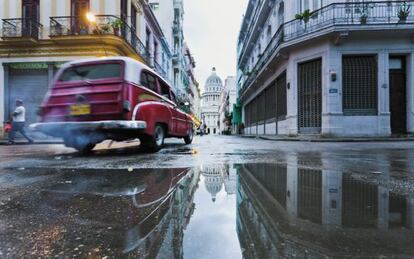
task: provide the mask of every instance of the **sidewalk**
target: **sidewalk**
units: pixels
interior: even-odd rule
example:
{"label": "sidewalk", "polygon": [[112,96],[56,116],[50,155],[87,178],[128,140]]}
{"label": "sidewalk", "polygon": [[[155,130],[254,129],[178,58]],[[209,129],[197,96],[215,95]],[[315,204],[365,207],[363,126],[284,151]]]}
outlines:
{"label": "sidewalk", "polygon": [[[25,140],[16,139],[14,145],[46,145],[59,144],[63,144],[63,141],[61,140],[34,140],[36,141],[32,144],[29,144],[27,140],[23,139]],[[0,139],[0,146],[5,145],[7,145],[8,141],[7,139]]]}
{"label": "sidewalk", "polygon": [[308,142],[395,142],[410,141],[414,141],[414,136],[412,135],[401,137],[345,137],[347,138],[339,137],[335,138],[331,137],[323,137],[315,135],[305,136],[297,136],[293,137],[287,136],[283,136],[261,135],[238,135],[245,138],[255,138],[272,141],[285,141]]}

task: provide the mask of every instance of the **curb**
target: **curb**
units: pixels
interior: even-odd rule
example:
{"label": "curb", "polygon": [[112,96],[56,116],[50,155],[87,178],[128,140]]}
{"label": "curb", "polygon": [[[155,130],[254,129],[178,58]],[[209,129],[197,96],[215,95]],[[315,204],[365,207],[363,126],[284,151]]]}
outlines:
{"label": "curb", "polygon": [[[9,146],[17,145],[21,146],[26,145],[26,146],[39,145],[50,145],[59,144],[63,144],[63,142],[55,141],[44,141],[36,142],[36,141],[32,144],[27,143],[29,142],[23,142],[17,141],[19,142],[16,142],[12,145]],[[8,141],[0,141],[0,146],[7,146]]]}
{"label": "curb", "polygon": [[301,138],[272,138],[264,136],[240,136],[243,138],[249,138],[253,139],[253,138],[271,141],[280,142],[302,142],[325,143],[340,143],[371,142],[414,142],[414,138],[410,137],[404,138],[348,138],[329,139],[311,138],[307,139]]}

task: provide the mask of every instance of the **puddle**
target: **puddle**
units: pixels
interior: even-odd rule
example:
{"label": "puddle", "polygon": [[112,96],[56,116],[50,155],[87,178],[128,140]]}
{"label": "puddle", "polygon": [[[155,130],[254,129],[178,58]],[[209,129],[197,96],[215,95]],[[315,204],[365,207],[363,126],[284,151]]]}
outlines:
{"label": "puddle", "polygon": [[[405,179],[393,178],[391,166],[380,171],[354,173],[311,168],[306,161],[283,163],[267,163],[211,165],[185,169],[84,170],[76,172],[62,170],[52,180],[24,187],[15,194],[11,190],[10,199],[0,204],[0,254],[7,257],[60,257],[99,258],[141,257],[157,258],[269,258],[393,257],[397,258],[414,256],[414,198],[413,183]],[[21,172],[18,178],[31,177],[39,172],[44,177],[47,173],[28,169]]]}

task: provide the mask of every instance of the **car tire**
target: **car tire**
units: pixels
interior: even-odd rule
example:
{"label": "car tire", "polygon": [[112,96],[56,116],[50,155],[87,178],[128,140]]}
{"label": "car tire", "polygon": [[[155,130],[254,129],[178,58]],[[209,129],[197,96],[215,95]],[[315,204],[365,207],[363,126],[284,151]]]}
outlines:
{"label": "car tire", "polygon": [[147,137],[142,139],[142,144],[143,148],[151,152],[157,152],[163,147],[165,138],[165,129],[162,125],[158,124],[157,123],[154,129],[154,133],[153,136]]}
{"label": "car tire", "polygon": [[188,135],[184,137],[185,144],[189,145],[190,144],[192,143],[194,135],[193,129],[190,128],[189,131]]}

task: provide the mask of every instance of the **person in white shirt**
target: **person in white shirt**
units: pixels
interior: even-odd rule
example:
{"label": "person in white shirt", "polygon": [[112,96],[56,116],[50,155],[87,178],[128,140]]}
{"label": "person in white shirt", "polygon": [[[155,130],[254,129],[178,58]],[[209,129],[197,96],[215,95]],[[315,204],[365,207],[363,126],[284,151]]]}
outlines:
{"label": "person in white shirt", "polygon": [[23,105],[23,101],[21,100],[16,100],[16,108],[14,112],[12,114],[13,121],[12,125],[12,129],[9,135],[9,140],[8,144],[14,144],[14,140],[16,132],[20,132],[21,135],[27,139],[30,144],[34,143],[33,139],[28,136],[25,131],[25,109]]}

